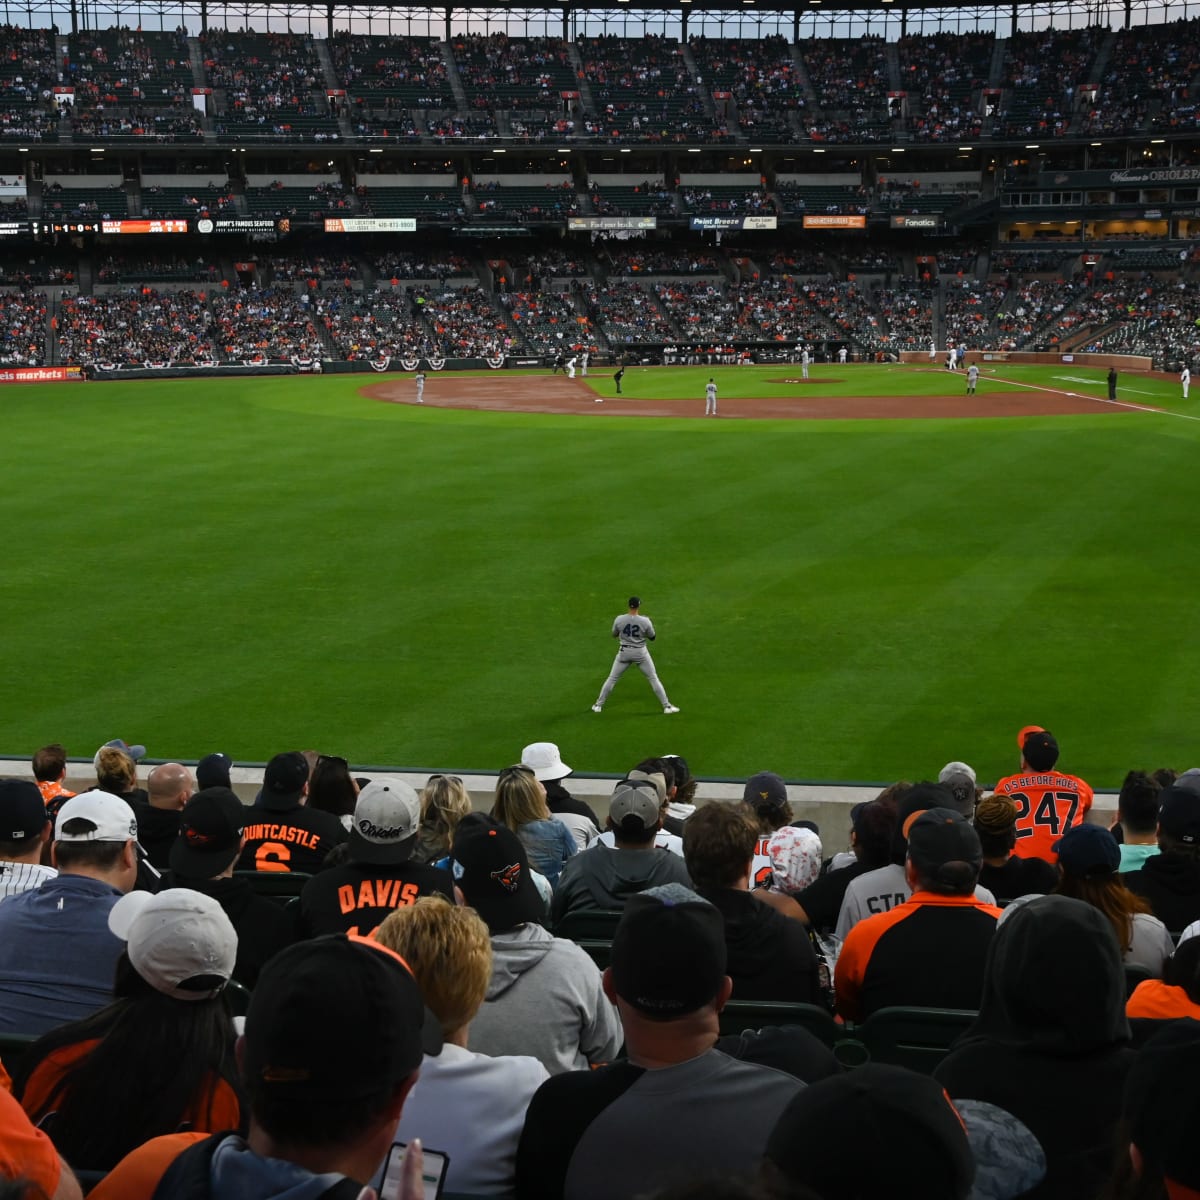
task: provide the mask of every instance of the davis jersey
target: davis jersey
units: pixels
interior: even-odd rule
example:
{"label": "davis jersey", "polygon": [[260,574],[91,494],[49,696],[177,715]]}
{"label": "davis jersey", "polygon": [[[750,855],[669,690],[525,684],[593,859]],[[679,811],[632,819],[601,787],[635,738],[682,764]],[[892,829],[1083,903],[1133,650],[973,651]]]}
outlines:
{"label": "davis jersey", "polygon": [[644,649],[647,641],[653,641],[656,637],[653,625],[649,618],[640,615],[624,614],[615,619],[613,625],[613,636],[619,638],[621,649]]}
{"label": "davis jersey", "polygon": [[1019,857],[1038,857],[1056,865],[1057,856],[1053,849],[1054,843],[1069,829],[1082,824],[1093,803],[1093,792],[1090,786],[1080,778],[1053,771],[1037,772],[1031,770],[1023,774],[1006,777],[995,786],[995,794],[1006,796],[1016,805],[1016,840],[1014,854]]}

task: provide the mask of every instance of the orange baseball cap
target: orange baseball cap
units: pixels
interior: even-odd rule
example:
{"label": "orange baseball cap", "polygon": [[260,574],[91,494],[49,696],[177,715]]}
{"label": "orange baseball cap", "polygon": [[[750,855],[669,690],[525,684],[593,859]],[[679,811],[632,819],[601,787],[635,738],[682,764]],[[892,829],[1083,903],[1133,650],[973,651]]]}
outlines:
{"label": "orange baseball cap", "polygon": [[1036,733],[1044,732],[1044,728],[1039,726],[1031,725],[1022,728],[1018,734],[1017,741],[1017,747],[1023,751],[1025,742],[1030,735]]}

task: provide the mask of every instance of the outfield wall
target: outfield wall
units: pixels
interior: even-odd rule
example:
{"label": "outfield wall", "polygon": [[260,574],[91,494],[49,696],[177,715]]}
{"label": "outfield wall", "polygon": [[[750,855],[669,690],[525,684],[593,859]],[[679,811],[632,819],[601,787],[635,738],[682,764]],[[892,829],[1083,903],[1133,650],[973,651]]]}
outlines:
{"label": "outfield wall", "polygon": [[[1153,367],[1153,361],[1149,356],[1072,352],[1062,353],[985,350],[967,350],[966,363],[993,363],[1000,362],[1016,365],[1065,365],[1106,369],[1112,367],[1122,370],[1150,371]],[[929,362],[928,350],[922,351],[901,351],[901,362]],[[938,349],[935,365],[943,365],[946,349]]]}

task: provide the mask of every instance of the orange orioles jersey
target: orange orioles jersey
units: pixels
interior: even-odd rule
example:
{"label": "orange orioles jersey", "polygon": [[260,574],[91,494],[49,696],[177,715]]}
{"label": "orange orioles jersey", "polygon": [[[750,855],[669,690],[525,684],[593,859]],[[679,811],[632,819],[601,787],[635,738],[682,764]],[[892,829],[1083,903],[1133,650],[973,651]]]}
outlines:
{"label": "orange orioles jersey", "polygon": [[994,790],[996,794],[1008,797],[1016,805],[1016,841],[1013,854],[1018,857],[1039,857],[1053,864],[1058,863],[1053,845],[1067,830],[1083,823],[1093,803],[1093,790],[1083,779],[1054,771],[1038,772],[1031,770],[999,780]]}

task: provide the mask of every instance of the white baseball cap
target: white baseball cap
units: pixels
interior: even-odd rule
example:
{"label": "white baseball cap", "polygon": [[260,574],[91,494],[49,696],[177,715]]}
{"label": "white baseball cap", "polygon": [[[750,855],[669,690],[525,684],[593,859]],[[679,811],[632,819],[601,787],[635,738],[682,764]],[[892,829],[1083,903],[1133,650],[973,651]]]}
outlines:
{"label": "white baseball cap", "polygon": [[[58,812],[55,827],[55,840],[64,843],[96,842],[125,842],[138,837],[137,821],[131,808],[122,797],[95,788],[77,795],[65,802]],[[65,824],[79,818],[91,823],[92,828],[80,832],[62,833]]]}
{"label": "white baseball cap", "polygon": [[238,946],[237,934],[220,904],[209,896],[184,888],[173,888],[155,895],[137,890],[122,896],[112,908],[107,921],[112,934],[125,941],[130,962],[141,977],[158,991],[181,1000],[200,1001],[218,995],[232,977]]}
{"label": "white baseball cap", "polygon": [[953,761],[945,765],[939,773],[938,782],[945,784],[956,778],[966,776],[973,786],[977,783],[976,771],[963,761]]}
{"label": "white baseball cap", "polygon": [[373,781],[364,786],[358,795],[350,827],[350,856],[352,860],[375,864],[394,864],[407,861],[412,851],[412,842],[417,832],[420,820],[420,798],[414,789],[404,781],[393,780],[388,782]]}
{"label": "white baseball cap", "polygon": [[572,773],[572,769],[562,761],[558,746],[549,742],[538,742],[526,746],[522,751],[521,764],[533,771],[536,779],[542,782],[562,779]]}

